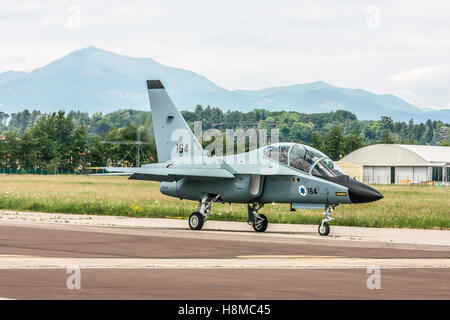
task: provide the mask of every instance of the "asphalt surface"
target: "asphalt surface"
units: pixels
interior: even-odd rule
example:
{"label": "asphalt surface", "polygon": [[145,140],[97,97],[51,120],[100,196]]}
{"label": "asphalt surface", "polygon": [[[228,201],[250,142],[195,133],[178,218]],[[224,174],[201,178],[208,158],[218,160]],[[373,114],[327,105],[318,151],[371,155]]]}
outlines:
{"label": "asphalt surface", "polygon": [[[0,297],[11,299],[450,299],[450,245],[435,245],[415,243],[393,243],[389,241],[372,241],[326,238],[308,234],[292,234],[285,232],[272,232],[261,234],[249,231],[192,231],[180,228],[167,228],[84,225],[76,225],[68,223],[53,223],[10,221],[0,219]],[[378,266],[380,273],[379,289],[369,289],[367,283],[373,272],[372,266]],[[79,269],[80,288],[68,289],[67,282],[74,267]]]}

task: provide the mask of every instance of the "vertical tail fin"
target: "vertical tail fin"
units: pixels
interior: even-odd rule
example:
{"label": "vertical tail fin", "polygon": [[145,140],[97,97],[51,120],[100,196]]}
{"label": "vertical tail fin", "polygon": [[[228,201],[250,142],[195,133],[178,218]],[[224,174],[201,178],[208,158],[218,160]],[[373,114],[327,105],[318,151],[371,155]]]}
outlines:
{"label": "vertical tail fin", "polygon": [[150,103],[154,133],[156,144],[158,159],[159,162],[165,162],[175,158],[182,157],[188,160],[203,154],[203,150],[201,145],[195,137],[191,130],[182,116],[173,103],[160,80],[147,80],[147,85]]}

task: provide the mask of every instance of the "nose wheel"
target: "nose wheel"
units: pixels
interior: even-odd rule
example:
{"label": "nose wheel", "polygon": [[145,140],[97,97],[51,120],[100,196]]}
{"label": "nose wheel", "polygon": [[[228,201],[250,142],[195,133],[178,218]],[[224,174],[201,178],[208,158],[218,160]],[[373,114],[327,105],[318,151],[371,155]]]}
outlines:
{"label": "nose wheel", "polygon": [[330,231],[330,226],[328,222],[329,222],[333,220],[332,215],[334,208],[330,206],[327,206],[325,212],[323,213],[324,217],[324,218],[318,228],[318,233],[322,236],[328,236],[328,235]]}
{"label": "nose wheel", "polygon": [[327,222],[323,222],[319,225],[318,230],[319,234],[322,236],[326,236],[328,235],[330,231],[330,227],[328,223]]}

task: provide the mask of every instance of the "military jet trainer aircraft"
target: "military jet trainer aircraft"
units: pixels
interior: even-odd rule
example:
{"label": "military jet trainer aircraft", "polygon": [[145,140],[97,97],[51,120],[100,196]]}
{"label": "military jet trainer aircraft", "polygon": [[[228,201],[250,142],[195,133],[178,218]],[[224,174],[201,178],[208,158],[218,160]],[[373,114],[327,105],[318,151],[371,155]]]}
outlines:
{"label": "military jet trainer aircraft", "polygon": [[308,209],[322,209],[324,217],[318,229],[320,235],[324,236],[329,235],[333,209],[340,204],[365,203],[384,198],[378,191],[345,175],[325,154],[311,147],[295,143],[281,143],[269,145],[246,153],[217,157],[208,157],[180,113],[172,102],[160,80],[148,80],[147,84],[152,116],[153,125],[159,163],[127,168],[119,167],[104,167],[106,171],[115,174],[131,175],[128,179],[160,181],[160,190],[163,194],[181,199],[199,201],[198,210],[190,215],[189,226],[192,230],[200,230],[209,217],[213,202],[230,203],[243,203],[248,205],[248,222],[256,232],[264,232],[268,225],[268,218],[258,211],[267,203],[289,203],[292,211],[299,208]]}

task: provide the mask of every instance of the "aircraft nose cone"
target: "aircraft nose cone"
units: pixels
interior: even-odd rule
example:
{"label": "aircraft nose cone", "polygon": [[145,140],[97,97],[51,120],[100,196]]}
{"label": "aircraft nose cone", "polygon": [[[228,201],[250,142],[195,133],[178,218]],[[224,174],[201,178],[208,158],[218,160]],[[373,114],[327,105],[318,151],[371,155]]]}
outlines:
{"label": "aircraft nose cone", "polygon": [[376,201],[382,199],[383,195],[379,192],[373,188],[367,185],[352,179],[349,179],[348,188],[349,197],[352,203],[364,203]]}
{"label": "aircraft nose cone", "polygon": [[348,188],[349,197],[352,203],[363,203],[376,201],[383,198],[383,195],[373,188],[365,184],[352,179],[346,175],[341,175],[334,177],[322,177],[323,179],[339,184]]}

